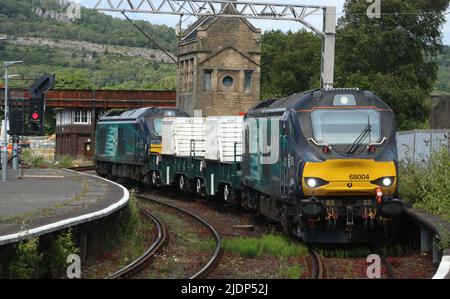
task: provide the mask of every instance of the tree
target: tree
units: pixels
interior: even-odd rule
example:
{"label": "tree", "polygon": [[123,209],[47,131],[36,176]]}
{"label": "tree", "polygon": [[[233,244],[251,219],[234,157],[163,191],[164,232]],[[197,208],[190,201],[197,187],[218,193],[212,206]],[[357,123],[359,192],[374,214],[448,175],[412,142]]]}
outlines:
{"label": "tree", "polygon": [[294,93],[320,87],[320,69],[321,39],[318,35],[302,30],[295,33],[289,32],[285,33],[278,31],[265,32],[262,38],[261,91],[261,98],[266,99],[274,97],[286,96]]}
{"label": "tree", "polygon": [[371,90],[389,104],[397,114],[398,129],[409,129],[423,127],[428,117],[428,111],[427,102],[437,76],[436,56],[441,49],[442,43],[440,30],[445,21],[444,13],[449,4],[449,0],[437,0],[433,1],[425,0],[382,0],[381,18],[370,19],[366,14],[368,5],[365,1],[347,0],[344,7],[345,15],[338,22],[338,27],[336,47],[336,85],[342,87],[358,87]]}
{"label": "tree", "polygon": [[52,109],[47,109],[46,114],[45,112],[44,129],[44,134],[47,135],[51,135],[55,133],[56,122],[55,111]]}
{"label": "tree", "polygon": [[97,86],[86,78],[90,78],[80,70],[75,72],[65,72],[56,74],[56,82],[53,89],[95,89]]}

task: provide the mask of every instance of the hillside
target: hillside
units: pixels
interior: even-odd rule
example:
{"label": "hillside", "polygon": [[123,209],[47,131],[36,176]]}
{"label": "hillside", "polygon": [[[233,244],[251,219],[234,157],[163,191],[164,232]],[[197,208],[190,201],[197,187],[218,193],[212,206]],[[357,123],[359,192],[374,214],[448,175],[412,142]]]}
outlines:
{"label": "hillside", "polygon": [[[5,34],[17,36],[38,37],[73,40],[104,44],[109,44],[136,47],[142,47],[153,48],[154,46],[127,21],[115,18],[95,11],[91,9],[81,8],[81,19],[76,19],[72,22],[66,22],[39,15],[36,11],[38,9],[58,12],[61,14],[66,14],[66,10],[64,6],[60,6],[55,0],[37,1],[25,0],[0,0],[0,31]],[[142,28],[159,44],[165,49],[172,52],[176,51],[176,41],[175,30],[167,26],[154,25],[148,22],[142,21],[135,21]]]}
{"label": "hillside", "polygon": [[[96,12],[91,9],[81,8],[81,19],[68,20],[65,14],[65,6],[58,5],[56,0],[0,0],[0,36],[8,36],[8,40],[0,43],[0,56],[2,60],[22,60],[26,63],[14,67],[13,72],[31,80],[13,80],[12,85],[17,87],[28,85],[37,77],[44,73],[55,73],[58,81],[57,87],[62,88],[146,89],[176,89],[176,67],[166,55],[160,51],[127,21]],[[273,92],[275,86],[286,85],[291,89],[299,86],[284,79],[280,82],[263,75],[269,70],[282,69],[307,52],[303,51],[293,57],[285,57],[272,50],[266,38],[263,43],[262,90]],[[164,48],[175,54],[177,39],[173,28],[155,25],[144,21],[135,22]],[[450,47],[445,47],[444,51],[438,58],[439,72],[434,91],[450,93]],[[314,63],[302,63],[315,78],[316,67]],[[298,69],[296,73],[301,73],[302,82],[309,82],[310,78],[302,78],[306,71]],[[4,72],[0,65],[0,75]],[[274,60],[274,54],[278,59]]]}
{"label": "hillside", "polygon": [[[24,86],[43,73],[56,73],[59,88],[97,88],[120,89],[175,89],[175,69],[170,58],[161,51],[155,49],[153,45],[126,20],[117,19],[82,7],[80,19],[68,20],[65,15],[65,7],[57,4],[53,0],[41,1],[45,6],[31,5],[38,1],[20,0],[0,0],[0,36],[8,36],[8,40],[0,44],[0,57],[4,60],[23,60],[24,64],[15,66],[13,72],[31,80],[22,81],[18,80],[11,81],[13,86]],[[161,46],[171,52],[176,51],[176,38],[174,30],[170,27],[153,25],[139,20],[138,24]]]}

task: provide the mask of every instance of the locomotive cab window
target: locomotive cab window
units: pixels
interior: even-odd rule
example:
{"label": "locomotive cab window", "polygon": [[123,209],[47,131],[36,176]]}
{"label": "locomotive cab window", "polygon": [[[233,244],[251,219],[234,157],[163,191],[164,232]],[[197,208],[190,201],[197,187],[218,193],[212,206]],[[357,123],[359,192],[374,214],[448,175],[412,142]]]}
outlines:
{"label": "locomotive cab window", "polygon": [[162,124],[163,126],[162,118],[155,118],[153,121],[154,131],[156,135],[161,136],[162,136]]}
{"label": "locomotive cab window", "polygon": [[367,144],[370,142],[375,142],[380,140],[381,134],[380,113],[372,109],[318,109],[311,113],[311,116],[314,139],[318,142],[333,144],[352,144],[370,125],[370,132],[365,137],[362,143]]}
{"label": "locomotive cab window", "polygon": [[162,136],[162,128],[163,124],[162,119],[161,117],[157,117],[153,118],[147,119],[147,126],[152,133],[157,136]]}

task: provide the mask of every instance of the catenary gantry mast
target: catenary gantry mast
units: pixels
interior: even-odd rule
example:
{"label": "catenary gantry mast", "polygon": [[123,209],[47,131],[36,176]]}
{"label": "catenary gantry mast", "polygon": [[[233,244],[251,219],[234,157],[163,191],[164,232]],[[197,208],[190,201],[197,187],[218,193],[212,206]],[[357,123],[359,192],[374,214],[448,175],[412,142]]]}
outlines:
{"label": "catenary gantry mast", "polygon": [[[199,17],[206,16],[235,17],[254,19],[277,20],[295,21],[299,22],[309,29],[323,37],[321,69],[321,85],[325,88],[332,88],[334,80],[335,43],[336,29],[336,6],[288,4],[261,2],[235,1],[229,0],[98,0],[95,9],[104,12],[139,13],[162,14]],[[321,31],[306,20],[312,16],[321,13],[323,16],[323,27]]]}

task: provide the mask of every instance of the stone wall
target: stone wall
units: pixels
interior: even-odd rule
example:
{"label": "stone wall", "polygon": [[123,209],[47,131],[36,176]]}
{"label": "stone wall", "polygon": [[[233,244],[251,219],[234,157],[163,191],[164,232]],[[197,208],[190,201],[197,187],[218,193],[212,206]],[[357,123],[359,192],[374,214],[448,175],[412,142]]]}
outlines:
{"label": "stone wall", "polygon": [[[177,106],[193,116],[193,110],[202,110],[203,116],[218,115],[236,115],[246,111],[260,100],[261,31],[255,28],[245,20],[240,18],[222,18],[218,17],[200,26],[196,32],[196,38],[191,40],[182,40],[179,46],[179,56],[180,62],[178,70]],[[210,82],[210,88],[206,87],[206,81]],[[228,79],[229,86],[223,83]],[[185,31],[191,32],[192,28]],[[210,75],[210,80],[205,79]]]}

